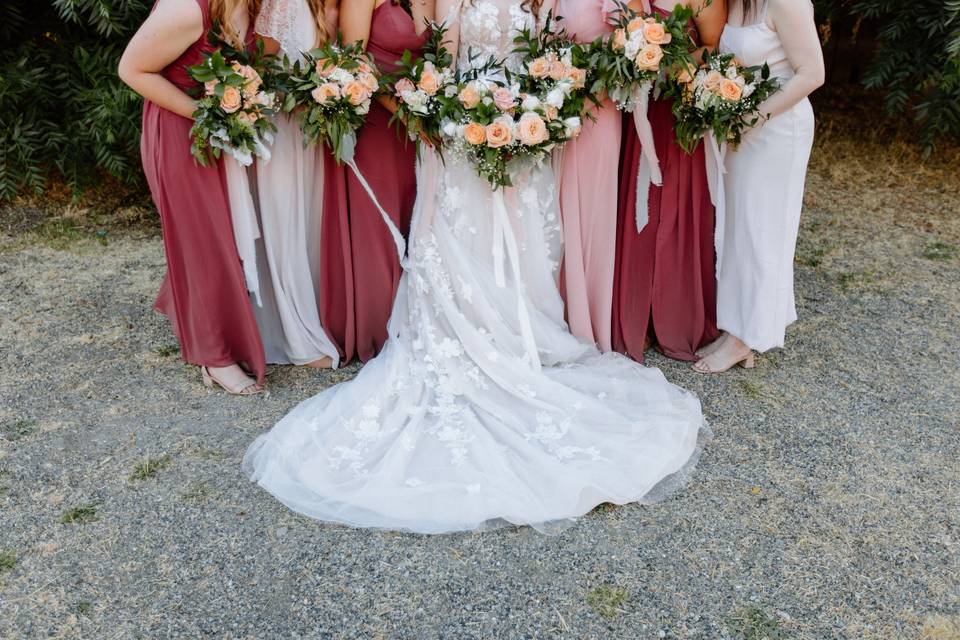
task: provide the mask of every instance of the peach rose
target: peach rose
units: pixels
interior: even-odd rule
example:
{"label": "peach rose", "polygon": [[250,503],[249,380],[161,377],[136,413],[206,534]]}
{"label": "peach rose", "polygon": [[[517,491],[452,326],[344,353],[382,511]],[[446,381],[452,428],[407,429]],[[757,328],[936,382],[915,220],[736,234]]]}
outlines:
{"label": "peach rose", "polygon": [[546,124],[540,116],[533,112],[529,112],[522,115],[519,121],[519,136],[521,141],[524,145],[531,146],[537,145],[545,142],[548,138],[548,134]]}
{"label": "peach rose", "polygon": [[717,91],[723,78],[723,75],[719,72],[711,69],[706,75],[704,81],[704,87],[709,91]]}
{"label": "peach rose", "polygon": [[365,61],[361,60],[358,65],[358,73],[363,74],[372,74],[373,70],[371,66]]}
{"label": "peach rose", "polygon": [[496,119],[494,122],[486,126],[485,132],[488,146],[492,148],[498,148],[510,144],[513,140],[513,121],[509,118],[502,117]]}
{"label": "peach rose", "polygon": [[326,104],[330,101],[339,98],[341,94],[339,87],[334,83],[325,83],[315,88],[311,93],[311,95],[316,102],[320,104]]}
{"label": "peach rose", "polygon": [[536,78],[546,78],[549,74],[551,65],[549,61],[543,57],[535,59],[528,64],[528,71],[530,75]]}
{"label": "peach rose", "polygon": [[371,73],[361,73],[358,78],[359,82],[372,93],[376,91],[379,87],[379,82],[376,76]]}
{"label": "peach rose", "polygon": [[460,91],[458,95],[458,99],[465,108],[472,109],[478,105],[481,99],[476,87],[473,83],[469,83],[462,89]]}
{"label": "peach rose", "polygon": [[689,84],[693,82],[694,77],[696,73],[696,68],[691,65],[685,65],[677,74],[677,81],[682,84]]}
{"label": "peach rose", "polygon": [[651,22],[645,22],[643,28],[643,36],[647,43],[662,45],[672,41],[672,35],[667,33],[663,25],[655,20]]}
{"label": "peach rose", "polygon": [[500,87],[493,92],[493,100],[498,109],[505,112],[513,109],[516,105],[516,101],[512,93],[508,88]]}
{"label": "peach rose", "polygon": [[549,123],[554,120],[558,117],[559,113],[557,108],[551,105],[545,105],[544,110],[544,116]]}
{"label": "peach rose", "polygon": [[224,89],[223,95],[220,100],[220,107],[227,113],[233,113],[237,111],[241,108],[243,99],[241,92],[237,87],[231,86],[226,86]]}
{"label": "peach rose", "polygon": [[477,123],[469,123],[464,129],[464,137],[467,142],[472,145],[483,145],[486,141],[486,129],[484,126]]}
{"label": "peach rose", "polygon": [[332,61],[326,58],[321,58],[316,61],[315,68],[316,71],[320,76],[325,78],[329,76],[336,68]]}
{"label": "peach rose", "polygon": [[585,86],[587,75],[586,70],[574,67],[569,67],[567,77],[573,84],[573,89],[580,89]]}
{"label": "peach rose", "polygon": [[371,93],[360,81],[353,81],[346,84],[343,88],[343,94],[353,106],[357,106],[362,104],[371,97]]}
{"label": "peach rose", "polygon": [[394,89],[396,97],[401,97],[405,93],[416,91],[416,87],[412,81],[408,78],[401,78],[395,85]]}
{"label": "peach rose", "polygon": [[643,28],[644,24],[644,20],[639,17],[635,17],[628,22],[627,29],[628,33],[633,33]]}
{"label": "peach rose", "polygon": [[426,93],[431,96],[435,95],[439,89],[439,79],[432,64],[425,64],[418,87]]}
{"label": "peach rose", "polygon": [[660,62],[663,57],[663,52],[660,46],[655,44],[647,44],[641,49],[636,58],[635,63],[641,70],[654,71],[658,70]]}
{"label": "peach rose", "polygon": [[742,94],[742,88],[737,83],[732,80],[724,78],[720,83],[718,94],[724,99],[730,101],[736,101],[740,99]]}
{"label": "peach rose", "polygon": [[561,60],[553,60],[550,64],[549,77],[553,80],[558,81],[566,77],[568,70],[566,65]]}
{"label": "peach rose", "polygon": [[627,40],[627,36],[625,30],[621,28],[619,28],[614,31],[613,37],[613,41],[612,45],[615,50],[624,50]]}
{"label": "peach rose", "polygon": [[242,111],[237,114],[237,119],[242,122],[249,125],[253,125],[257,120],[256,116],[247,112]]}

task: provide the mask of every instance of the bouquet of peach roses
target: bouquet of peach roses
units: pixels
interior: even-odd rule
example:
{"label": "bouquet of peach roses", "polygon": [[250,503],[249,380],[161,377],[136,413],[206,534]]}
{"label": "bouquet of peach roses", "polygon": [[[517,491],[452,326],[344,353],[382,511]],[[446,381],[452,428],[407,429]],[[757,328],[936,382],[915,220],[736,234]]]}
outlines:
{"label": "bouquet of peach roses", "polygon": [[676,122],[675,127],[677,141],[686,151],[691,152],[699,140],[711,132],[718,144],[729,143],[735,146],[740,142],[744,132],[759,123],[764,117],[760,112],[760,104],[779,88],[777,82],[771,79],[768,66],[744,67],[737,63],[733,55],[720,55],[705,53],[703,67],[693,73],[682,72],[677,76],[674,92],[678,94],[673,107]]}
{"label": "bouquet of peach roses", "polygon": [[632,112],[638,103],[638,92],[647,93],[664,81],[669,70],[688,67],[692,62],[691,51],[695,46],[687,30],[693,12],[683,5],[677,5],[671,13],[665,17],[655,13],[647,16],[640,15],[621,3],[621,9],[614,33],[607,40],[599,40],[592,45],[591,60],[595,66],[598,81],[593,88],[594,92],[604,90],[621,109]]}
{"label": "bouquet of peach roses", "polygon": [[390,122],[402,122],[411,140],[416,140],[423,135],[432,139],[439,139],[440,123],[459,107],[454,98],[457,92],[456,75],[452,68],[453,57],[442,44],[447,30],[444,25],[434,25],[420,57],[414,59],[410,51],[405,51],[400,61],[400,69],[390,79],[397,102],[398,108]]}
{"label": "bouquet of peach roses", "polygon": [[352,159],[356,143],[356,132],[363,125],[374,95],[379,88],[379,81],[370,58],[360,43],[345,45],[339,42],[326,44],[306,54],[303,60],[290,65],[287,61],[282,83],[286,94],[283,106],[285,112],[299,111],[301,128],[305,136],[305,146],[320,139],[331,148],[337,161],[343,163]]}
{"label": "bouquet of peach roses", "polygon": [[190,134],[192,140],[191,152],[196,162],[204,166],[208,165],[211,157],[219,159],[224,152],[235,158],[242,166],[249,166],[255,157],[269,157],[269,148],[275,127],[267,116],[274,113],[277,106],[274,92],[264,89],[262,55],[257,55],[255,63],[247,63],[243,55],[227,50],[229,58],[219,49],[206,55],[202,63],[187,69],[192,78],[203,85],[203,94],[199,100]]}

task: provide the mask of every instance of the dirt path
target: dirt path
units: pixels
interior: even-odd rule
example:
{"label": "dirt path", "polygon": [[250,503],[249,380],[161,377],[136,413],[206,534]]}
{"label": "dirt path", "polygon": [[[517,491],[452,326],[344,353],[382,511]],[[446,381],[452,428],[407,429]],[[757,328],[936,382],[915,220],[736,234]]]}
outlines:
{"label": "dirt path", "polygon": [[913,171],[907,162],[854,162],[861,149],[821,150],[813,166],[797,270],[800,317],[786,349],[763,356],[756,371],[705,378],[661,357],[651,359],[671,380],[700,394],[715,434],[691,486],[663,505],[599,509],[569,531],[551,539],[524,528],[483,535],[423,537],[324,526],[291,514],[242,477],[239,463],[246,446],[300,400],[356,372],[271,371],[269,398],[237,399],[204,390],[196,370],[180,364],[168,325],[150,309],[164,265],[159,239],[129,233],[105,240],[52,227],[5,235],[0,247],[0,637],[32,637],[587,638],[927,638],[960,638],[960,208],[947,173]]}

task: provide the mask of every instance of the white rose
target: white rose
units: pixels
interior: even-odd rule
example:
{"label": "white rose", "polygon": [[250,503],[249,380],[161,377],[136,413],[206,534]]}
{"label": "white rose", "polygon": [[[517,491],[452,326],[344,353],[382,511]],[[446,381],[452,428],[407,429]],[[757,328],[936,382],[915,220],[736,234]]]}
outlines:
{"label": "white rose", "polygon": [[333,81],[337,82],[341,84],[346,84],[350,82],[355,81],[353,75],[343,69],[338,67],[329,75],[329,79]]}
{"label": "white rose", "polygon": [[456,136],[458,128],[454,122],[448,120],[444,122],[442,126],[442,130],[445,136],[453,138],[452,137]]}
{"label": "white rose", "polygon": [[742,98],[746,98],[750,96],[756,90],[756,85],[751,83],[752,84],[746,84],[743,88],[742,94]]}
{"label": "white rose", "polygon": [[458,93],[457,87],[453,85],[448,85],[445,89],[444,93],[446,98],[451,98],[455,97]]}
{"label": "white rose", "polygon": [[529,111],[533,111],[541,106],[541,102],[536,96],[530,95],[523,100],[522,105],[522,110]]}
{"label": "white rose", "polygon": [[563,107],[565,95],[562,88],[556,87],[550,91],[546,97],[546,103],[558,109]]}
{"label": "white rose", "polygon": [[574,137],[580,133],[582,126],[581,118],[576,116],[568,118],[563,121],[565,128],[567,137]]}
{"label": "white rose", "polygon": [[483,104],[487,106],[489,106],[493,104],[493,99],[489,96],[485,96],[482,100]]}
{"label": "white rose", "polygon": [[624,57],[625,57],[631,60],[635,59],[641,47],[641,43],[639,38],[631,37],[624,46]]}

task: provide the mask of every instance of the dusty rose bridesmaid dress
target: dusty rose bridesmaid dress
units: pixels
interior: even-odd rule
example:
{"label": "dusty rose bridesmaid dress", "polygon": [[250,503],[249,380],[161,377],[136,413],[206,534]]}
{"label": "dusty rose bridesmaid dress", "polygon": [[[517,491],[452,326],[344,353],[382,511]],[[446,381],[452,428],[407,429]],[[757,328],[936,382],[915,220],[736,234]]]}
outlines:
{"label": "dusty rose bridesmaid dress", "polygon": [[[328,157],[327,176],[332,176],[331,185],[325,195],[321,249],[321,322],[340,351],[341,362],[346,363],[356,356],[365,362],[376,356],[387,339],[387,325],[401,273],[396,247],[380,213],[350,168],[339,167]],[[357,166],[372,188],[381,204],[406,236],[416,196],[415,148],[396,127],[389,125],[390,113],[375,101],[357,141],[355,158]],[[418,37],[412,17],[391,0],[387,0],[373,12],[368,49],[383,74],[393,73],[405,50],[420,52],[427,38],[426,32]]]}
{"label": "dusty rose bridesmaid dress", "polygon": [[[624,142],[621,160],[621,175],[613,309],[613,345],[616,350],[642,363],[648,336],[666,356],[679,360],[696,361],[695,350],[717,337],[714,230],[715,214],[710,198],[702,144],[691,154],[685,153],[675,142],[671,103],[663,100],[651,101],[649,112],[657,154],[663,175],[663,186],[649,188],[649,221],[641,233],[637,232],[635,217],[637,172],[641,149],[631,116],[624,118]],[[655,6],[654,11],[669,13]]]}
{"label": "dusty rose bridesmaid dress", "polygon": [[[204,167],[198,166],[191,157],[189,131],[192,125],[190,120],[146,101],[143,110],[141,149],[142,163],[153,199],[160,213],[167,264],[167,271],[155,307],[170,318],[185,361],[195,365],[220,367],[242,362],[261,383],[266,369],[264,351],[248,296],[234,238],[224,171],[220,162]],[[204,33],[182,56],[163,70],[164,77],[186,92],[195,86],[185,68],[201,62],[203,54],[211,49],[206,34],[212,26],[208,0],[196,0],[203,14]],[[248,35],[252,45],[252,29]]]}
{"label": "dusty rose bridesmaid dress", "polygon": [[[579,138],[566,144],[559,158],[559,193],[564,233],[564,256],[560,285],[566,305],[566,315],[571,332],[580,339],[595,344],[604,352],[611,351],[611,319],[617,222],[618,170],[622,127],[620,113],[610,100],[605,100],[602,108],[594,111],[596,122],[584,119],[584,128]],[[616,9],[614,0],[558,0],[556,13],[564,19],[559,24],[577,41],[587,43],[613,31],[607,19]]]}

